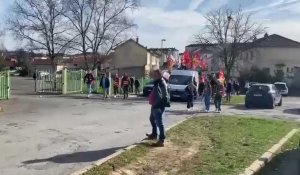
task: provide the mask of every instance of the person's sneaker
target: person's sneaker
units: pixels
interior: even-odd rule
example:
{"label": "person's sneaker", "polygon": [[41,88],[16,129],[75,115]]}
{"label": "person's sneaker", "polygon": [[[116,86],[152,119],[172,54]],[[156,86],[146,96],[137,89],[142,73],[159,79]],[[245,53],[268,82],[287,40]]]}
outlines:
{"label": "person's sneaker", "polygon": [[187,107],[187,111],[190,111],[189,107],[188,109]]}
{"label": "person's sneaker", "polygon": [[146,140],[156,140],[157,139],[157,135],[153,134],[146,134],[147,137]]}
{"label": "person's sneaker", "polygon": [[164,147],[164,142],[162,141],[157,141],[157,142],[152,144],[153,147]]}

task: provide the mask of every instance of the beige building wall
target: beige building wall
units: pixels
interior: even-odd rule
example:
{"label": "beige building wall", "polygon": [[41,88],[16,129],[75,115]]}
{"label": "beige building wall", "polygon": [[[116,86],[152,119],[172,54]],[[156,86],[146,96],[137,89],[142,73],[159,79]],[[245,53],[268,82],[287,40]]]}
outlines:
{"label": "beige building wall", "polygon": [[113,65],[115,69],[121,68],[136,67],[145,66],[147,63],[147,49],[140,46],[132,40],[133,41],[128,41],[128,42],[122,45],[116,49],[113,55],[112,61],[112,65]]}

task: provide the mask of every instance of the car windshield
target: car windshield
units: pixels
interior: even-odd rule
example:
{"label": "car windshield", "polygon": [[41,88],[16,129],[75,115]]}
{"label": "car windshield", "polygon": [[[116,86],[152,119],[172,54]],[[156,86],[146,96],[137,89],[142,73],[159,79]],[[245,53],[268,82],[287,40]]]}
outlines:
{"label": "car windshield", "polygon": [[181,75],[171,75],[169,81],[170,84],[179,85],[188,85],[188,84],[191,80],[191,76]]}
{"label": "car windshield", "polygon": [[275,87],[280,90],[286,90],[286,88],[285,84],[275,84]]}
{"label": "car windshield", "polygon": [[270,89],[270,87],[266,85],[255,85],[251,86],[252,87],[248,90],[251,92],[255,92],[262,91],[268,92]]}

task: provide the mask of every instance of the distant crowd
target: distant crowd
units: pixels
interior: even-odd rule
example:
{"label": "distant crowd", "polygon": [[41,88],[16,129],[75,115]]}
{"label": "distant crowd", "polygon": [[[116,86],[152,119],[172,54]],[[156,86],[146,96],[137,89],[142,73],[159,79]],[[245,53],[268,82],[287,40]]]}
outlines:
{"label": "distant crowd", "polygon": [[[113,93],[115,98],[121,94],[120,90],[121,92],[122,90],[123,98],[127,100],[129,93],[141,94],[140,93],[140,84],[139,80],[134,77],[136,76],[133,76],[129,77],[127,73],[124,73],[124,75],[120,77],[117,73],[115,75],[112,81],[113,81]],[[93,75],[92,71],[88,71],[84,78],[84,82],[87,86],[88,92],[88,97],[91,97],[93,90],[93,85],[95,85],[97,79],[98,78]],[[109,91],[111,84],[110,80],[107,74],[102,74],[99,79],[99,84],[100,86],[103,90],[104,98],[108,98],[109,92]]]}

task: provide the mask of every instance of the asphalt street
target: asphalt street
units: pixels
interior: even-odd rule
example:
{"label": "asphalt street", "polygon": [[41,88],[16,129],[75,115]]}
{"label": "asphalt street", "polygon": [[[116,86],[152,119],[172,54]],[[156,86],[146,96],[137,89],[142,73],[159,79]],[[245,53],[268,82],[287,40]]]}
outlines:
{"label": "asphalt street", "polygon": [[[0,114],[0,147],[1,151],[0,162],[0,174],[13,175],[38,175],[42,174],[53,175],[62,175],[69,174],[86,166],[97,160],[105,157],[120,149],[137,142],[144,138],[146,132],[150,132],[150,124],[148,120],[150,112],[150,107],[146,99],[142,98],[132,98],[125,101],[121,99],[113,99],[105,101],[100,96],[94,96],[91,100],[82,95],[74,95],[65,97],[59,96],[45,96],[35,95],[33,91],[34,84],[33,80],[21,78],[12,78],[12,89],[13,95],[11,100],[7,101],[0,101],[5,111]],[[247,114],[255,116],[259,116],[300,120],[300,102],[299,98],[293,97],[288,97],[284,99],[283,106],[272,110],[255,109],[251,110],[247,110],[241,106],[239,107],[223,107],[224,114]],[[186,111],[184,103],[173,103],[171,108],[167,110],[165,119],[166,126],[169,126],[193,114],[196,115],[207,116],[207,114],[190,113]],[[197,108],[200,108],[200,104],[197,104]]]}

